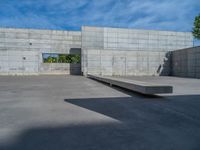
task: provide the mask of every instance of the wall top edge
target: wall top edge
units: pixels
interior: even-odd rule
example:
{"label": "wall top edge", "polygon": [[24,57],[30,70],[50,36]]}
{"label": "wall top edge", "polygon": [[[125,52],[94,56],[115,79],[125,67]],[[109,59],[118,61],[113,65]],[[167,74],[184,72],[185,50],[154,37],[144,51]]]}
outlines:
{"label": "wall top edge", "polygon": [[193,46],[195,47],[190,47],[181,49],[173,50],[176,51],[189,50],[198,49],[200,50],[200,46]]}
{"label": "wall top edge", "polygon": [[155,30],[151,29],[153,30],[149,29],[144,29],[130,28],[122,28],[118,27],[120,28],[116,27],[105,27],[91,26],[83,26],[82,25],[81,30],[85,30],[86,28],[97,29],[101,30],[102,28],[102,30],[105,29],[118,30],[122,29],[120,30],[131,30],[135,31],[133,30],[138,31],[142,31],[157,32],[168,32],[181,33],[185,33],[192,34],[192,32],[179,31],[167,30]]}
{"label": "wall top edge", "polygon": [[55,30],[51,29],[53,30],[49,29],[41,29],[27,28],[21,28],[7,27],[0,27],[0,31],[3,30],[19,30],[34,31],[45,31],[50,32],[54,31],[59,32],[70,32],[81,33],[81,31],[67,30]]}
{"label": "wall top edge", "polygon": [[106,27],[90,26],[82,26],[81,29],[81,31],[67,30],[57,30],[45,29],[41,29],[25,28],[20,28],[4,27],[0,27],[0,30],[19,30],[34,31],[45,31],[49,32],[47,31],[52,32],[52,31],[61,32],[71,32],[80,33],[87,28],[102,30],[106,29],[117,30],[121,30],[119,29],[123,30],[142,31],[157,32],[167,32],[180,33],[184,33],[193,34],[190,32],[182,32],[178,31],[162,30],[150,30],[144,29],[124,28],[110,27]]}

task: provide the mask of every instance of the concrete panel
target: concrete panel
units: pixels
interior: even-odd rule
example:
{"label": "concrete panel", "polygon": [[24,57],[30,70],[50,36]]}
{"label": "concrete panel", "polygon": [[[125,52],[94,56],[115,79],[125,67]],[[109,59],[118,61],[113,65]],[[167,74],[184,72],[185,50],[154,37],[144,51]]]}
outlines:
{"label": "concrete panel", "polygon": [[200,54],[200,47],[195,47],[191,48],[178,50],[172,52],[172,75],[177,76],[184,77],[188,77],[199,78],[200,70],[199,72],[200,57],[199,52]]}
{"label": "concrete panel", "polygon": [[[125,61],[125,67],[121,67],[121,60],[117,60],[114,65],[114,60],[112,59],[113,64],[112,69],[115,75],[125,74],[126,75],[133,75],[137,74],[148,75],[154,73],[157,75],[156,69],[161,65],[161,70],[165,65],[165,74],[169,73],[170,68],[169,64],[170,60],[165,60],[165,54],[169,51],[177,47],[177,40],[179,36],[181,40],[184,39],[186,34],[180,34],[176,32],[160,31],[136,30],[127,29],[109,28],[105,28],[97,33],[97,31],[91,27],[87,28],[82,27],[82,43],[83,47],[87,49],[87,53],[90,54],[90,51],[96,47],[101,56],[101,61],[105,61],[102,58],[105,57],[106,59],[106,53],[105,49],[108,49],[112,52],[108,54],[111,57],[124,57]],[[96,39],[101,35],[100,32],[104,33],[102,37],[104,40],[104,47],[98,47],[98,44],[96,44]],[[134,72],[131,66],[127,63],[132,60],[137,61],[137,67]],[[186,45],[185,40],[178,43],[182,47]],[[137,55],[132,54],[133,51],[140,52],[146,52]],[[147,52],[158,52],[157,54],[155,55],[147,56],[150,54]],[[187,42],[188,46],[192,46],[190,42]],[[101,74],[104,74],[104,72],[100,70]],[[189,32],[188,37],[192,36]],[[83,66],[83,67],[87,68],[87,65]],[[85,39],[88,39],[86,43]],[[161,55],[159,52],[163,52]],[[155,62],[152,65],[151,62]],[[117,67],[115,66],[120,65]],[[192,42],[192,37],[191,40]],[[95,60],[98,61],[100,60]],[[89,63],[91,62],[86,62]]]}
{"label": "concrete panel", "polygon": [[[45,30],[25,29],[9,29],[5,28],[4,30],[1,30],[0,35],[1,40],[0,45],[0,59],[2,56],[3,63],[1,63],[1,67],[0,74],[4,74],[6,70],[10,74],[31,74],[46,73],[43,71],[42,53],[63,53],[65,54],[70,53],[70,48],[81,48],[81,32],[77,32],[71,31],[69,34],[68,31]],[[49,66],[49,72],[54,74],[57,70],[59,73],[66,69],[61,63],[60,66],[53,65],[44,65],[47,71]],[[67,68],[68,73],[71,71]],[[8,69],[4,69],[6,65]],[[79,69],[80,71],[80,66]]]}

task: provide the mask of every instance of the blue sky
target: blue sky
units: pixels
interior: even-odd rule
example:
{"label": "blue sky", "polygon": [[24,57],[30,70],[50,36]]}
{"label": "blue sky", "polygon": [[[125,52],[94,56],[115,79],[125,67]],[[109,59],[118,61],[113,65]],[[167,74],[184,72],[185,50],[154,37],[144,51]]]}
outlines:
{"label": "blue sky", "polygon": [[84,25],[93,26],[121,27],[128,28],[149,29],[162,30],[185,31],[192,31],[193,21],[195,16],[200,13],[200,0],[0,0],[0,27],[7,27],[30,28],[49,29],[80,30],[80,26]]}

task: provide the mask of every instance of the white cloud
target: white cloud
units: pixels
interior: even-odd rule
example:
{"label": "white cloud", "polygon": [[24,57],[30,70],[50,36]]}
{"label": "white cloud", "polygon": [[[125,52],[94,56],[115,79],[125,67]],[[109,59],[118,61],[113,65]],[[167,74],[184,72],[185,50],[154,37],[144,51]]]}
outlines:
{"label": "white cloud", "polygon": [[7,2],[5,0],[1,0],[6,2],[0,2],[0,4],[4,5],[0,11],[4,14],[0,16],[0,25],[3,26],[7,25],[8,26],[27,26],[31,27],[40,28],[44,26],[46,28],[66,28],[69,26],[81,27],[79,26],[84,25],[109,26],[120,27],[141,28],[150,29],[173,30],[182,31],[190,31],[192,27],[193,21],[194,16],[200,13],[200,2],[197,0],[150,0],[91,0],[47,0],[49,1],[41,0],[29,0],[23,1],[15,0]]}

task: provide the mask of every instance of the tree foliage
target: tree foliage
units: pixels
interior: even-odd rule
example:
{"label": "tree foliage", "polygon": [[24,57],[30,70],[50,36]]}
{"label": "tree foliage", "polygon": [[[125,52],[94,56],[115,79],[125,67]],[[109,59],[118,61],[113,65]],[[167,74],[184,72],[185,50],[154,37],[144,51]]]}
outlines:
{"label": "tree foliage", "polygon": [[46,58],[43,58],[43,62],[46,63],[69,63],[76,64],[80,63],[81,59],[81,58],[80,54],[57,54],[55,57],[55,54],[47,54],[50,55]]}
{"label": "tree foliage", "polygon": [[195,38],[200,40],[200,13],[199,15],[195,17],[194,23],[193,32],[192,30],[193,35]]}

